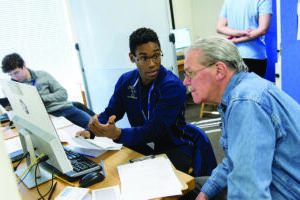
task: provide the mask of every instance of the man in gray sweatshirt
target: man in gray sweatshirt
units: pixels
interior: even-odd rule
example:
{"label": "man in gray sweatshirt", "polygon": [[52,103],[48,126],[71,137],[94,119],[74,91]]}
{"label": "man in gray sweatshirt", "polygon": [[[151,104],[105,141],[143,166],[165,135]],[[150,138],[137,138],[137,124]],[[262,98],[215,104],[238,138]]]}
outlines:
{"label": "man in gray sweatshirt", "polygon": [[87,113],[73,106],[73,104],[67,100],[68,96],[66,89],[61,86],[50,74],[44,71],[34,71],[26,67],[25,63],[21,56],[16,53],[12,53],[4,57],[2,61],[2,71],[8,74],[15,81],[31,85],[36,86],[37,89],[43,101],[45,106],[48,113],[57,117],[62,116],[66,118],[73,123],[83,128],[87,128],[91,116]]}

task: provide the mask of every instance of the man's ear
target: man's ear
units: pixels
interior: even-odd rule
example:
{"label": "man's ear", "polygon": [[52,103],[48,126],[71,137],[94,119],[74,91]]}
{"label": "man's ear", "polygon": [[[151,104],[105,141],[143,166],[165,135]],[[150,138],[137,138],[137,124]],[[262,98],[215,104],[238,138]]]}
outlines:
{"label": "man's ear", "polygon": [[129,57],[132,63],[135,63],[135,56],[131,53],[129,53]]}
{"label": "man's ear", "polygon": [[227,69],[228,71],[226,64],[222,62],[217,62],[216,65],[216,80],[221,80],[225,78],[227,73]]}

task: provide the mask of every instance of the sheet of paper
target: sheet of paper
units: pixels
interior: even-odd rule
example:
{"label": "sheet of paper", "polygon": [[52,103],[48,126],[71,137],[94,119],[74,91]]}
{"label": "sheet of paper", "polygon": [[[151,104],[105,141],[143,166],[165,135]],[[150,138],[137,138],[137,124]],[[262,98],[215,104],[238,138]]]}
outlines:
{"label": "sheet of paper", "polygon": [[178,195],[182,194],[181,191],[182,186],[180,182],[175,174],[173,169],[169,160],[163,157],[158,157],[153,159],[149,159],[133,163],[118,166],[118,171],[121,182],[121,200],[131,200],[135,199],[139,200],[156,198],[168,196]]}
{"label": "sheet of paper", "polygon": [[95,158],[101,155],[106,152],[106,150],[94,149],[83,148],[74,146],[68,146],[69,148],[75,152],[76,152],[83,155]]}
{"label": "sheet of paper", "polygon": [[80,137],[76,137],[71,139],[74,141],[70,142],[72,145],[73,146],[78,146],[84,148],[93,149],[110,150],[120,150],[122,146],[122,144],[118,144],[114,142],[111,139],[103,137],[95,137],[95,139],[84,139]]}
{"label": "sheet of paper", "polygon": [[86,200],[91,199],[90,195],[88,193],[89,189],[84,188],[72,187],[68,186],[54,199],[57,200]]}
{"label": "sheet of paper", "polygon": [[88,140],[88,141],[101,148],[107,150],[120,150],[122,148],[122,144],[120,144],[113,142],[113,140],[109,138],[103,137],[94,137],[96,138],[92,140]]}
{"label": "sheet of paper", "polygon": [[68,120],[64,117],[52,117],[50,118],[53,124],[56,129],[61,129],[61,128],[73,125],[73,123]]}
{"label": "sheet of paper", "polygon": [[84,130],[84,129],[78,126],[73,124],[73,125],[65,127],[61,129],[56,129],[58,135],[62,143],[63,142],[68,142],[68,143],[72,142],[72,138],[74,138],[75,137],[77,132],[80,131]]}
{"label": "sheet of paper", "polygon": [[4,140],[4,143],[8,154],[18,151],[22,149],[21,143],[19,137],[13,137],[13,138],[6,140]]}
{"label": "sheet of paper", "polygon": [[92,193],[92,200],[120,200],[120,193],[119,186],[117,185],[115,186],[109,187],[96,190],[93,190]]}

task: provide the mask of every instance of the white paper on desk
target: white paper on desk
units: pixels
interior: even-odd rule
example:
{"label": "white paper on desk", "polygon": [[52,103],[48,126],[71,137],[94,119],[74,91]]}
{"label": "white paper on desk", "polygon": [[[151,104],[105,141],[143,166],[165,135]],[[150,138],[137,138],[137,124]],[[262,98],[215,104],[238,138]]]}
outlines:
{"label": "white paper on desk", "polygon": [[[83,148],[93,149],[108,150],[120,150],[122,146],[122,144],[118,144],[114,142],[110,139],[105,137],[95,137],[95,139],[84,139],[81,137],[75,137],[71,139],[73,139],[72,145],[77,145]],[[74,141],[76,144],[73,143]]]}
{"label": "white paper on desk", "polygon": [[56,200],[90,200],[91,198],[89,194],[88,193],[89,189],[84,188],[80,188],[67,186],[55,199]]}
{"label": "white paper on desk", "polygon": [[56,129],[58,135],[62,143],[63,142],[68,142],[68,143],[72,142],[72,138],[74,138],[75,137],[77,132],[80,131],[84,130],[84,129],[78,126],[73,124],[73,125],[65,127],[61,129]]}
{"label": "white paper on desk", "polygon": [[60,116],[62,117],[56,117],[50,118],[53,124],[56,129],[61,129],[61,128],[73,125],[73,123],[68,120],[64,117]]}
{"label": "white paper on desk", "polygon": [[182,194],[181,190],[182,186],[180,182],[175,174],[173,169],[169,160],[163,157],[157,157],[157,158],[140,161],[133,163],[118,166],[118,171],[121,182],[121,200],[129,200],[138,199],[136,200],[149,199],[163,197],[167,196],[180,195]]}
{"label": "white paper on desk", "polygon": [[99,156],[104,153],[108,150],[120,150],[122,146],[122,144],[118,144],[113,142],[111,139],[102,137],[97,137],[93,140],[88,139],[84,139],[81,137],[72,137],[72,138],[69,142],[68,140],[69,148],[72,149],[74,151],[83,155],[89,156],[94,158]]}
{"label": "white paper on desk", "polygon": [[83,155],[95,158],[101,155],[106,152],[106,150],[94,149],[83,148],[74,146],[68,146],[69,148],[75,152],[76,152]]}
{"label": "white paper on desk", "polygon": [[4,140],[4,143],[8,154],[21,150],[22,148],[21,144],[20,139],[19,137],[14,137],[7,140]]}
{"label": "white paper on desk", "polygon": [[120,192],[119,187],[117,184],[116,186],[108,187],[92,191],[92,200],[120,200]]}

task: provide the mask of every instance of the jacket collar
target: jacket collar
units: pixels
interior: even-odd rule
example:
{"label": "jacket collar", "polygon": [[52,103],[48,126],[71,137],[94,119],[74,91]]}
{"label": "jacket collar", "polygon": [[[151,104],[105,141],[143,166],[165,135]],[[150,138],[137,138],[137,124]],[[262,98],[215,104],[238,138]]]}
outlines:
{"label": "jacket collar", "polygon": [[229,97],[231,92],[241,81],[247,74],[247,72],[238,72],[240,73],[235,72],[234,74],[227,85],[222,97],[221,102],[221,104],[226,106],[227,108],[229,101]]}
{"label": "jacket collar", "polygon": [[[162,65],[161,64],[160,69],[157,76],[154,81],[154,85],[156,85],[163,80],[167,72],[166,68]],[[139,72],[136,68],[135,70],[135,75],[132,83],[133,87],[139,86],[137,85],[141,82]]]}

